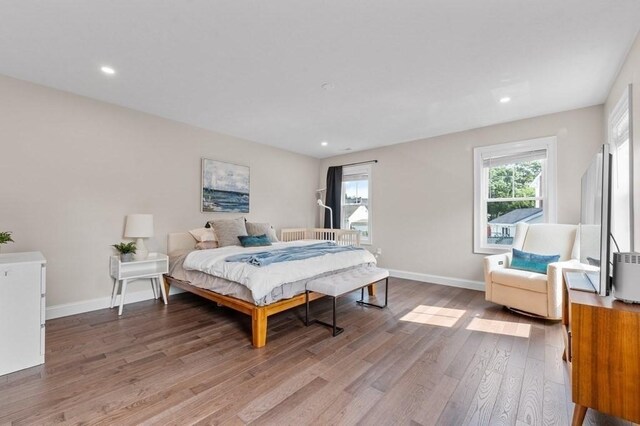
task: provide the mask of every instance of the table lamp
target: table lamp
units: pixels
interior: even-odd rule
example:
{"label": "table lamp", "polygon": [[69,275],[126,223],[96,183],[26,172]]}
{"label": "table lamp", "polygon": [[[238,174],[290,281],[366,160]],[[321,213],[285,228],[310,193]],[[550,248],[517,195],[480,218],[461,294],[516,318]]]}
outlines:
{"label": "table lamp", "polygon": [[148,238],[154,236],[153,227],[153,215],[149,214],[129,214],[126,219],[126,224],[124,236],[126,238],[136,238],[136,252],[133,259],[140,260],[148,258],[148,250],[144,243],[144,238]]}

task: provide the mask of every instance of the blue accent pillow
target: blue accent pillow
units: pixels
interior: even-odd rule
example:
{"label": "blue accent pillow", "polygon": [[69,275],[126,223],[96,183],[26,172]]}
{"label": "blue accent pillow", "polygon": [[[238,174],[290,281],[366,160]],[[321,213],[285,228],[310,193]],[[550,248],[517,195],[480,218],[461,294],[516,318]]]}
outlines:
{"label": "blue accent pillow", "polygon": [[559,261],[561,255],[544,255],[526,252],[515,249],[513,249],[513,254],[510,268],[534,272],[547,275],[547,268],[548,264]]}
{"label": "blue accent pillow", "polygon": [[271,242],[266,234],[255,236],[238,236],[239,241],[243,247],[251,247],[268,246],[272,246]]}

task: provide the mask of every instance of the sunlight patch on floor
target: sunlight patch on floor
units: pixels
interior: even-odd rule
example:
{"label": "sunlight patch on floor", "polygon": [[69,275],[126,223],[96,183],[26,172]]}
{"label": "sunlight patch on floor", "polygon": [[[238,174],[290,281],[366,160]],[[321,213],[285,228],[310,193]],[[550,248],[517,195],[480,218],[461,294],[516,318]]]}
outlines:
{"label": "sunlight patch on floor", "polygon": [[419,305],[400,319],[401,321],[405,321],[438,326],[449,327],[454,326],[459,319],[463,316],[466,311],[464,310],[454,309],[435,306]]}
{"label": "sunlight patch on floor", "polygon": [[469,330],[476,331],[520,337],[528,338],[530,335],[531,326],[528,324],[523,324],[515,322],[492,320],[475,317],[466,328]]}

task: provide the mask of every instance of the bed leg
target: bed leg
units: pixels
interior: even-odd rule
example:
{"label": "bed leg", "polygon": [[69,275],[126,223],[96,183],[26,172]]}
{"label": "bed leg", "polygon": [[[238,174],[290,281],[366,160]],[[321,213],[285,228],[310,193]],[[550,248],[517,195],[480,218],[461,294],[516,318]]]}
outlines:
{"label": "bed leg", "polygon": [[368,295],[371,296],[375,296],[376,292],[376,285],[374,284],[369,284],[371,285],[367,286],[368,291]]}
{"label": "bed leg", "polygon": [[267,319],[266,310],[263,308],[257,308],[252,310],[252,343],[255,348],[259,348],[266,345],[267,329]]}
{"label": "bed leg", "polygon": [[164,287],[164,294],[166,298],[165,300],[165,304],[168,304],[169,298],[170,284],[169,280],[168,280],[162,275],[159,280],[161,285]]}

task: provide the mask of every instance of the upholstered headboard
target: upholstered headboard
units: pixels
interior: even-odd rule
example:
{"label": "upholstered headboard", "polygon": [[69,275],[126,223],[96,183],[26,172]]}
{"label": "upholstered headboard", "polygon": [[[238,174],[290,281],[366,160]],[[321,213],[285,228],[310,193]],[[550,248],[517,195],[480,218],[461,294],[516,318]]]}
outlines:
{"label": "upholstered headboard", "polygon": [[167,247],[168,253],[180,250],[193,250],[197,242],[195,238],[191,234],[187,232],[182,232],[178,233],[168,233]]}

